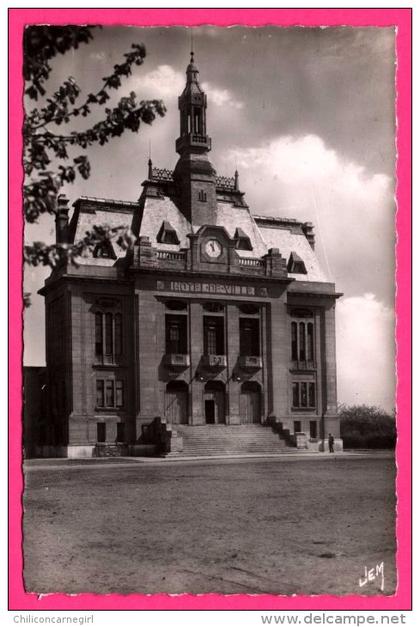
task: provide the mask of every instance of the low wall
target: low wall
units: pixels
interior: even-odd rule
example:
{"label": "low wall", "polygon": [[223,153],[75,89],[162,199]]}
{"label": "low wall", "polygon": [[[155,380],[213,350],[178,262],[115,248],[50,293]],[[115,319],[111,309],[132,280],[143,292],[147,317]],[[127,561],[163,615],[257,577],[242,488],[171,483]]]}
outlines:
{"label": "low wall", "polygon": [[[102,455],[99,455],[95,445],[71,446],[61,446],[46,445],[34,447],[34,453],[31,457],[40,458],[58,458],[81,459],[102,457]],[[152,444],[137,444],[133,445],[129,445],[121,449],[120,456],[125,455],[137,457],[150,457],[156,455],[156,446]],[[103,458],[108,456],[104,454]]]}

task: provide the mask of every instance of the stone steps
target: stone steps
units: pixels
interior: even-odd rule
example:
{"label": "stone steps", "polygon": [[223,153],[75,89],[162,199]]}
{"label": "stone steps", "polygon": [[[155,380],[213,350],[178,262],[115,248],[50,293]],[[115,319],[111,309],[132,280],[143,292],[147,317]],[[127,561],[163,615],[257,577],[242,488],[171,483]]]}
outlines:
{"label": "stone steps", "polygon": [[172,428],[183,436],[183,448],[182,455],[189,456],[231,455],[252,454],[271,454],[280,453],[290,449],[282,439],[268,427],[260,425],[240,425],[236,426],[214,425],[197,426],[177,425]]}

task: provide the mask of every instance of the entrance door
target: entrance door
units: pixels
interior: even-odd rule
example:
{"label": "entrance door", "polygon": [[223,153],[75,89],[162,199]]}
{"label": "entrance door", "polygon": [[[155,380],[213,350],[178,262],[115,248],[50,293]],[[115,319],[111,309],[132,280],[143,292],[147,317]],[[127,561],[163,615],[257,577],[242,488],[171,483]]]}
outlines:
{"label": "entrance door", "polygon": [[204,392],[204,413],[206,424],[225,424],[225,405],[224,400],[225,396],[225,392],[223,384],[219,384],[216,382],[214,383],[206,384]]}
{"label": "entrance door", "polygon": [[176,382],[167,384],[167,386],[165,397],[165,419],[171,424],[188,424],[188,393],[185,385],[181,383]]}
{"label": "entrance door", "polygon": [[215,424],[215,403],[213,399],[206,399],[205,402],[205,418],[206,424]]}
{"label": "entrance door", "polygon": [[243,387],[240,394],[240,412],[241,424],[260,424],[261,420],[261,412],[260,393],[259,389]]}

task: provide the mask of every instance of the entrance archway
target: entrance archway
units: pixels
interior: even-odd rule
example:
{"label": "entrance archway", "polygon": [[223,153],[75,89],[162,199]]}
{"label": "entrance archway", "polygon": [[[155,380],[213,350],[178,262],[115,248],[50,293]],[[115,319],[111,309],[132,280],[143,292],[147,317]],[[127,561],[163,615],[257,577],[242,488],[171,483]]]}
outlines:
{"label": "entrance archway", "polygon": [[203,410],[206,424],[225,424],[225,386],[222,382],[216,381],[208,381],[204,387],[203,404]]}
{"label": "entrance archway", "polygon": [[182,381],[171,381],[166,385],[165,400],[165,418],[169,424],[188,424],[188,387],[186,383]]}
{"label": "entrance archway", "polygon": [[261,389],[258,383],[254,382],[246,382],[242,384],[240,392],[240,414],[241,424],[261,424]]}

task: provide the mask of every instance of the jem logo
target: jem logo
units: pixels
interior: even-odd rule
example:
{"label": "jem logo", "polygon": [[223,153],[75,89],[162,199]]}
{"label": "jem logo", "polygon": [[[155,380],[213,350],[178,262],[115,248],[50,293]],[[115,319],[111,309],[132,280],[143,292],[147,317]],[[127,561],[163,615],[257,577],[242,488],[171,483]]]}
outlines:
{"label": "jem logo", "polygon": [[380,588],[382,592],[384,589],[384,562],[382,561],[381,563],[376,565],[376,567],[372,568],[369,571],[365,565],[364,569],[364,573],[363,577],[359,578],[359,586],[362,587],[369,583],[373,582],[380,577],[381,579]]}

